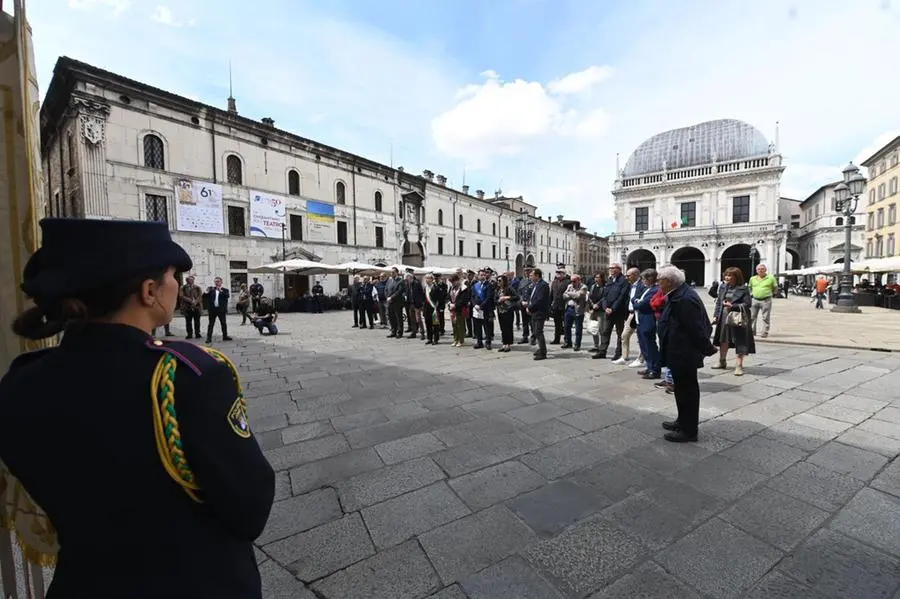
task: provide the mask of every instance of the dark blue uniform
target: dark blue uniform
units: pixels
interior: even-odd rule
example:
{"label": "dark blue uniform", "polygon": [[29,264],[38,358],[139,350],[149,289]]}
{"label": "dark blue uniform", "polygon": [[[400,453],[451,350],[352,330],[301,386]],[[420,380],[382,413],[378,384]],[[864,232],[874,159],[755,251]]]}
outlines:
{"label": "dark blue uniform", "polygon": [[[251,544],[265,526],[274,497],[274,473],[252,435],[246,420],[246,409],[229,366],[195,345],[185,342],[155,341],[140,329],[118,324],[91,324],[81,330],[66,332],[59,347],[20,356],[0,383],[0,457],[49,516],[58,533],[61,552],[47,599],[88,598],[259,599],[261,583]],[[195,499],[165,470],[156,438],[151,377],[165,354],[175,357],[174,403],[181,448],[198,489]]]}

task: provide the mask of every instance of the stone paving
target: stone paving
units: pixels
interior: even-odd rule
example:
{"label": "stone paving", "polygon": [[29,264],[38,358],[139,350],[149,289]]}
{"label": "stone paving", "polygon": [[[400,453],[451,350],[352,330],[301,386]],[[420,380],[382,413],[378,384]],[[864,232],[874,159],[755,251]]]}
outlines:
{"label": "stone paving", "polygon": [[264,338],[232,321],[235,342],[215,344],[235,359],[243,374],[255,433],[277,473],[277,500],[256,552],[267,598],[384,599],[673,598],[900,597],[900,459],[900,398],[900,354],[762,343],[746,363],[744,377],[705,368],[701,371],[702,418],[700,443],[679,445],[663,442],[660,422],[674,415],[673,397],[655,389],[631,370],[551,346],[550,359],[535,363],[524,345],[507,354],[385,338],[385,331],[352,329],[349,312],[319,315],[287,314],[279,319],[284,335]]}

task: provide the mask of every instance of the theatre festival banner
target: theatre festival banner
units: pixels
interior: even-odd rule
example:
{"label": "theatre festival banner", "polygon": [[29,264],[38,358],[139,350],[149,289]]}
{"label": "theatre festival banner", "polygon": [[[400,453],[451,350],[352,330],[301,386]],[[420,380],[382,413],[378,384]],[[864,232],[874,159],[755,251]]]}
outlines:
{"label": "theatre festival banner", "polygon": [[259,191],[250,190],[250,235],[255,237],[276,238],[281,238],[284,230],[286,211],[286,199],[282,196]]}
{"label": "theatre festival banner", "polygon": [[175,183],[177,229],[180,231],[224,234],[223,191],[220,185],[205,182],[186,179],[181,179]]}
{"label": "theatre festival banner", "polygon": [[335,224],[335,213],[333,204],[307,200],[308,240],[313,241],[334,243],[336,241]]}

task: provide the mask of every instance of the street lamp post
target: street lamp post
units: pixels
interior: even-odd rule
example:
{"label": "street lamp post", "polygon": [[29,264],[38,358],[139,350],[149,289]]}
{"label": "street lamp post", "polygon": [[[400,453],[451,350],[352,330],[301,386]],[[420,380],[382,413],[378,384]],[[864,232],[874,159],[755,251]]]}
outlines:
{"label": "street lamp post", "polygon": [[[286,261],[286,223],[283,221],[281,224],[282,252],[282,261]],[[286,296],[287,282],[287,272],[283,271],[282,284],[283,296]]]}
{"label": "street lamp post", "polygon": [[867,181],[861,174],[858,168],[850,162],[843,170],[843,182],[839,183],[834,189],[836,208],[844,216],[845,236],[845,243],[843,268],[840,280],[840,288],[836,304],[832,308],[831,312],[850,313],[860,313],[855,296],[852,291],[853,283],[853,277],[851,268],[852,236],[852,230],[853,224],[851,219],[856,210],[859,198],[865,191]]}
{"label": "street lamp post", "polygon": [[518,269],[516,274],[520,275],[524,273],[524,269],[527,265],[528,250],[533,234],[532,230],[534,226],[534,222],[529,217],[524,208],[520,209],[520,216],[516,218],[516,234],[521,242],[523,250],[523,263],[522,265],[523,273],[519,273]]}

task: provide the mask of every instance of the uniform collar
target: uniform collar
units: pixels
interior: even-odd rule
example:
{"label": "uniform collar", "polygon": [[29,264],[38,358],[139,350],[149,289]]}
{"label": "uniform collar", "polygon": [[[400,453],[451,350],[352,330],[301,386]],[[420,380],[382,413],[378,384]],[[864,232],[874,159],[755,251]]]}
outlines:
{"label": "uniform collar", "polygon": [[144,344],[153,337],[142,330],[127,324],[109,323],[90,323],[82,327],[66,330],[61,343],[61,347],[71,347],[84,345],[101,344],[105,345],[110,344],[127,343]]}

